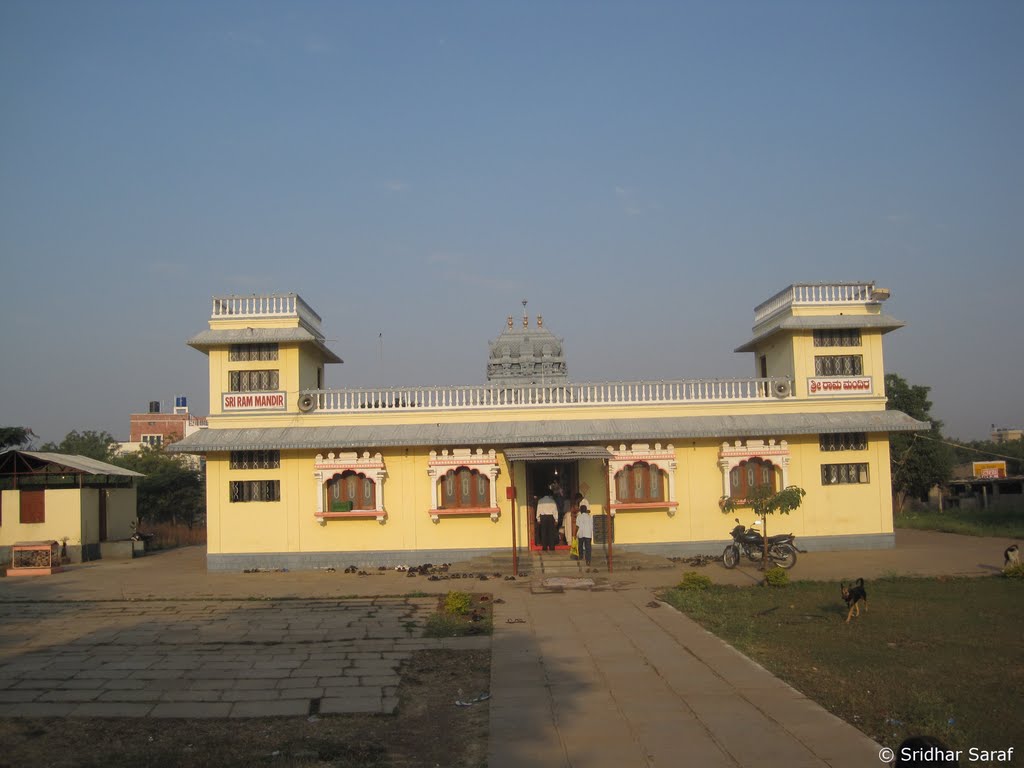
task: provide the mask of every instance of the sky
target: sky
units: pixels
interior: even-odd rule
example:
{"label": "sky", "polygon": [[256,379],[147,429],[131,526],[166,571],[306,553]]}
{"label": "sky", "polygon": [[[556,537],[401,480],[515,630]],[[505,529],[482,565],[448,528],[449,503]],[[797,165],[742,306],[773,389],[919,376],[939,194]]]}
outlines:
{"label": "sky", "polygon": [[752,355],[732,352],[750,338],[754,306],[794,282],[874,281],[893,293],[883,309],[908,325],[886,336],[886,369],[931,390],[932,412],[950,438],[986,439],[991,427],[1024,427],[1024,300],[1024,3],[994,0],[634,2],[295,2],[219,1],[161,3],[4,0],[0,10],[0,425],[30,427],[41,441],[59,441],[71,430],[103,430],[127,440],[130,414],[185,394],[194,414],[208,413],[207,358],[185,341],[207,327],[213,296],[295,291],[321,315],[329,345],[346,363],[328,367],[326,387],[484,383],[488,345],[523,308],[563,339],[573,381],[743,377],[755,375]]}

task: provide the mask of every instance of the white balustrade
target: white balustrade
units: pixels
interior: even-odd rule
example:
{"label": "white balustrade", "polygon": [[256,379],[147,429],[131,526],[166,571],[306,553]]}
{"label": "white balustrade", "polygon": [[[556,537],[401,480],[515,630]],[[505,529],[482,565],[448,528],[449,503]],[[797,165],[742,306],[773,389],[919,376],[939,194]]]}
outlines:
{"label": "white balustrade", "polygon": [[375,388],[354,388],[308,391],[316,400],[316,411],[337,412],[436,410],[466,410],[558,407],[582,407],[600,405],[635,405],[762,400],[774,399],[772,384],[780,379],[756,378],[752,379],[721,379],[644,382],[616,382],[576,383],[553,386],[506,387],[480,386],[442,386]]}
{"label": "white balustrade", "polygon": [[870,302],[875,288],[874,283],[855,282],[853,283],[804,283],[790,285],[755,308],[755,326],[787,307],[798,305],[823,305],[837,303]]}
{"label": "white balustrade", "polygon": [[322,321],[320,317],[298,294],[271,294],[269,295],[233,296],[214,297],[211,319],[234,319],[268,317],[297,317],[317,329]]}

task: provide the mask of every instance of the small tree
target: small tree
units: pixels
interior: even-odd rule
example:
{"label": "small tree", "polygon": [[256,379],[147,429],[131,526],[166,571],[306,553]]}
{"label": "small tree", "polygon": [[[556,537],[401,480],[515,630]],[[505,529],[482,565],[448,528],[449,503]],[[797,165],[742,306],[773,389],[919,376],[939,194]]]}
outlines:
{"label": "small tree", "polygon": [[205,515],[205,496],[202,477],[196,469],[189,465],[185,457],[167,454],[161,446],[142,446],[139,451],[125,454],[112,460],[118,465],[146,475],[138,481],[138,512],[140,520],[148,523],[167,522],[174,523],[183,522],[190,528]]}
{"label": "small tree", "polygon": [[931,416],[932,402],[928,399],[929,387],[910,384],[898,375],[890,373],[885,376],[886,393],[888,398],[886,409],[902,411],[913,418],[931,423],[931,429],[926,434],[927,439],[919,439],[916,433],[891,433],[889,437],[893,500],[895,513],[901,512],[908,497],[925,498],[932,486],[946,484],[952,473],[952,452],[945,442],[941,432],[942,422]]}
{"label": "small tree", "polygon": [[0,451],[5,450],[9,448],[22,446],[28,444],[35,436],[31,429],[23,427],[0,427]]}
{"label": "small tree", "polygon": [[60,443],[49,442],[40,447],[40,451],[84,456],[109,463],[113,457],[118,444],[117,439],[105,431],[86,430],[80,433],[76,429],[67,434]]}
{"label": "small tree", "polygon": [[741,507],[750,507],[761,522],[764,545],[764,554],[762,562],[762,569],[769,562],[768,547],[768,534],[766,524],[767,516],[774,513],[787,514],[800,507],[806,491],[799,486],[789,486],[780,491],[776,492],[768,485],[761,485],[754,488],[748,495],[746,499],[736,499],[726,496],[720,500],[720,505],[724,513],[731,513]]}

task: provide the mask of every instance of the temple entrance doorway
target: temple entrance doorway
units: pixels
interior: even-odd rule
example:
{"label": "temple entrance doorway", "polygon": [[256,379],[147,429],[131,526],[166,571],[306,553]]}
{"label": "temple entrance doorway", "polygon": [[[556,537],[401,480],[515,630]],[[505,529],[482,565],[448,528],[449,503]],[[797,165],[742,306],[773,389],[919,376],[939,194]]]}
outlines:
{"label": "temple entrance doorway", "polygon": [[[559,517],[558,524],[561,531],[564,517],[571,510],[572,501],[579,489],[579,470],[578,461],[539,461],[528,463],[526,467],[527,497],[530,550],[540,550],[540,527],[536,520],[536,508],[538,499],[546,494],[553,495],[559,508]],[[564,537],[560,535],[557,550],[568,550],[571,533]]]}

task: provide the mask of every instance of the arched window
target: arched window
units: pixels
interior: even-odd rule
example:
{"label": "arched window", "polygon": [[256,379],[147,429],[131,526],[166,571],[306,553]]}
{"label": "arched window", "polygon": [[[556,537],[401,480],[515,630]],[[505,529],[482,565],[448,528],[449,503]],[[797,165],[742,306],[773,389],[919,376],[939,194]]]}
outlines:
{"label": "arched window", "polygon": [[776,469],[773,462],[755,457],[742,462],[730,471],[730,496],[735,499],[747,499],[756,488],[764,486],[769,488],[774,493],[777,489]]}
{"label": "arched window", "polygon": [[360,509],[375,509],[375,481],[364,474],[349,470],[340,474],[335,474],[325,485],[326,502],[325,509],[332,511],[348,511]]}
{"label": "arched window", "polygon": [[664,474],[657,465],[644,462],[637,462],[623,468],[616,476],[617,501],[624,503],[637,503],[661,501],[665,500],[665,489]]}
{"label": "arched window", "polygon": [[478,470],[463,466],[456,469],[449,470],[440,480],[440,491],[439,495],[442,508],[448,509],[457,508],[484,508],[490,506],[490,497],[489,478]]}

